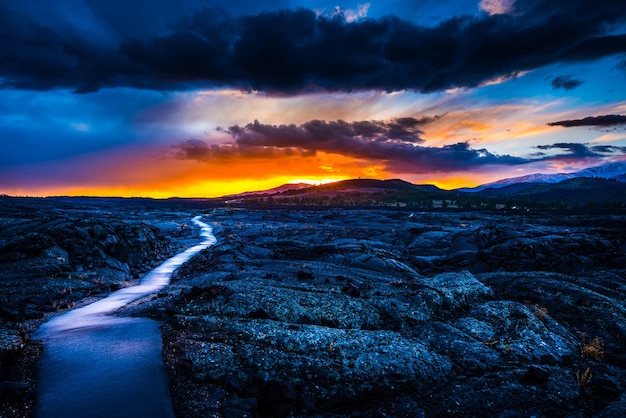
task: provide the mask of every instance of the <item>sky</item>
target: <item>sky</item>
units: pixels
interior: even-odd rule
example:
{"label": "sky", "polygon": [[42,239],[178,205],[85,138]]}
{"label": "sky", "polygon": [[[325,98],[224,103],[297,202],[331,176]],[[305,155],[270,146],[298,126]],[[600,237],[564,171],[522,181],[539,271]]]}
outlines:
{"label": "sky", "polygon": [[172,197],[215,197],[302,181],[313,183],[352,178],[401,179],[451,189],[534,173],[568,172],[626,159],[626,3],[622,0],[373,0],[366,2],[311,0],[0,0],[0,194],[36,196],[65,195]]}

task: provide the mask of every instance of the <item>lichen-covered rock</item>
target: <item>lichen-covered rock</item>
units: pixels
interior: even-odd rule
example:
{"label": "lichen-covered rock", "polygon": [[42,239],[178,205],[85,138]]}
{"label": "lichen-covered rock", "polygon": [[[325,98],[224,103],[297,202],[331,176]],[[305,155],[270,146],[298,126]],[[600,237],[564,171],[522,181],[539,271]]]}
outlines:
{"label": "lichen-covered rock", "polygon": [[24,342],[22,338],[17,330],[8,329],[4,329],[0,328],[0,358],[3,358],[7,353],[14,352],[23,348]]}
{"label": "lichen-covered rock", "polygon": [[207,343],[187,342],[184,347],[194,378],[218,384],[228,376],[236,376],[245,388],[269,381],[291,382],[326,406],[361,397],[373,389],[386,390],[401,386],[415,390],[425,389],[446,379],[451,369],[451,363],[448,358],[432,352],[417,339],[410,339],[392,331],[370,331],[351,329],[340,329],[317,325],[300,324],[296,325],[270,320],[225,320],[206,315],[198,317],[177,317],[178,324],[204,334]]}
{"label": "lichen-covered rock", "polygon": [[454,321],[454,326],[490,346],[503,356],[526,362],[544,363],[553,364],[562,362],[564,357],[569,359],[577,355],[576,337],[542,311],[516,302],[506,301],[493,301],[483,303],[474,307],[468,311],[467,315]]}
{"label": "lichen-covered rock", "polygon": [[499,368],[502,358],[499,352],[491,346],[491,341],[487,340],[482,340],[477,337],[449,324],[434,321],[425,324],[419,327],[418,338],[426,343],[433,351],[444,354],[452,361],[459,373],[470,375],[479,375],[487,371]]}
{"label": "lichen-covered rock", "polygon": [[429,278],[420,278],[414,282],[431,289],[441,295],[444,306],[443,309],[450,310],[455,310],[465,308],[475,303],[493,295],[492,290],[479,281],[470,273],[466,271],[445,273]]}
{"label": "lichen-covered rock", "polygon": [[379,329],[383,326],[378,310],[362,299],[350,297],[340,292],[337,288],[319,293],[313,297],[310,290],[305,286],[281,286],[266,280],[253,279],[224,282],[213,282],[217,285],[227,286],[231,293],[228,297],[217,297],[210,301],[195,304],[193,300],[181,308],[182,314],[202,315],[206,314],[223,316],[229,318],[240,318],[251,317],[263,311],[265,315],[279,321],[288,323],[329,324],[336,328],[347,328],[358,329],[362,328]]}

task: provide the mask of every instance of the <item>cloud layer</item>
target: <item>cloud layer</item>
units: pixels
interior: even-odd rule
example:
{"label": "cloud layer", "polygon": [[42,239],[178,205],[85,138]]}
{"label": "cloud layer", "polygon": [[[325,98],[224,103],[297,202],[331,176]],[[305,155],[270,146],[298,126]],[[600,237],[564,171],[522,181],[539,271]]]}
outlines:
{"label": "cloud layer", "polygon": [[[560,150],[565,151],[565,153],[550,157],[545,159],[570,160],[580,160],[588,158],[602,158],[609,154],[622,154],[626,153],[626,147],[621,147],[606,145],[596,145],[590,146],[586,144],[576,143],[556,143],[554,144],[537,146],[536,148],[542,150]],[[539,155],[544,155],[543,153],[539,153]]]}
{"label": "cloud layer", "polygon": [[568,76],[559,76],[552,79],[551,83],[554,89],[559,89],[568,90],[572,90],[578,87],[584,83],[583,81],[577,79],[573,79],[571,76],[567,75]]}
{"label": "cloud layer", "polygon": [[196,139],[185,141],[175,146],[177,158],[204,161],[218,161],[239,158],[270,158],[295,155],[312,156],[319,152],[330,154],[336,154],[383,165],[388,171],[398,173],[412,173],[451,172],[478,166],[498,164],[513,165],[525,163],[529,160],[506,155],[502,156],[494,154],[485,149],[473,149],[465,142],[437,147],[420,146],[423,127],[442,116],[418,118],[400,118],[389,121],[358,121],[354,122],[313,120],[300,125],[278,125],[264,124],[257,121],[243,126],[236,125],[222,130],[232,136],[234,141],[226,144],[210,145],[204,141]]}
{"label": "cloud layer", "polygon": [[[126,86],[164,90],[208,86],[228,86],[286,94],[324,89],[350,91],[365,89],[435,91],[456,87],[472,87],[496,78],[563,61],[592,60],[626,51],[626,34],[607,34],[606,28],[624,22],[626,15],[626,3],[612,0],[596,0],[591,8],[587,0],[520,0],[483,2],[488,13],[450,18],[433,26],[421,26],[393,16],[378,19],[354,18],[343,13],[333,15],[319,14],[307,9],[282,10],[235,18],[220,10],[208,9],[197,11],[172,25],[173,29],[147,38],[116,35],[101,39],[87,37],[61,26],[48,25],[36,16],[25,14],[18,8],[11,8],[5,3],[0,4],[0,80],[4,87],[31,89],[69,88],[84,93],[107,87]],[[569,88],[575,80],[556,81],[558,88]]]}
{"label": "cloud layer", "polygon": [[339,155],[381,166],[389,173],[423,174],[428,173],[450,173],[490,166],[512,166],[551,161],[570,161],[593,159],[601,160],[608,157],[626,153],[626,147],[572,143],[558,143],[535,146],[540,151],[528,157],[495,154],[484,148],[476,149],[471,147],[468,141],[436,147],[423,145],[423,129],[447,115],[437,115],[418,118],[398,118],[386,121],[378,120],[348,122],[341,120],[334,121],[314,120],[301,124],[278,125],[266,124],[256,121],[242,126],[236,125],[218,130],[231,136],[234,141],[218,144],[210,144],[202,140],[194,139],[183,141],[173,147],[175,157],[179,159],[222,163],[228,161],[252,159],[269,159],[294,156],[313,157],[320,153]]}
{"label": "cloud layer", "polygon": [[548,123],[548,125],[552,126],[573,127],[588,126],[605,127],[626,124],[626,115],[603,115],[601,116],[591,116],[580,119],[565,120],[554,122]]}

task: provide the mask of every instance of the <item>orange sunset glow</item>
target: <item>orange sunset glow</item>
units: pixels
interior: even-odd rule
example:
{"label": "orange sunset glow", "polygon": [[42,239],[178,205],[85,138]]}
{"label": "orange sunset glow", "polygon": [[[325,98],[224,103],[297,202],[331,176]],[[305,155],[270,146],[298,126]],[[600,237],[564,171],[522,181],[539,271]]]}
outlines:
{"label": "orange sunset glow", "polygon": [[[67,195],[166,197],[213,197],[267,189],[303,180],[313,183],[352,178],[399,179],[451,189],[476,186],[501,179],[536,173],[569,172],[624,159],[626,155],[626,52],[608,38],[606,49],[587,47],[605,41],[602,32],[610,19],[615,35],[626,30],[614,13],[588,25],[589,31],[540,45],[523,33],[562,33],[545,22],[546,12],[515,12],[514,1],[438,6],[437,13],[405,15],[406,2],[370,4],[355,8],[321,4],[313,11],[305,4],[278,12],[273,2],[238,8],[235,3],[221,2],[223,26],[212,20],[195,19],[204,12],[194,7],[170,9],[161,19],[147,18],[128,26],[100,9],[80,9],[73,18],[51,1],[48,14],[37,14],[13,1],[6,14],[22,18],[8,21],[4,30],[16,34],[0,38],[14,65],[0,65],[0,135],[4,152],[0,153],[0,194],[36,196]],[[39,25],[58,35],[50,44],[31,42]],[[71,54],[71,50],[92,51],[93,55]],[[295,35],[294,28],[313,28]],[[511,40],[510,46],[502,46],[500,39]],[[493,27],[488,36],[480,28]],[[72,45],[78,38],[87,44]],[[325,40],[335,39],[332,49]],[[451,48],[428,48],[432,44]]]}

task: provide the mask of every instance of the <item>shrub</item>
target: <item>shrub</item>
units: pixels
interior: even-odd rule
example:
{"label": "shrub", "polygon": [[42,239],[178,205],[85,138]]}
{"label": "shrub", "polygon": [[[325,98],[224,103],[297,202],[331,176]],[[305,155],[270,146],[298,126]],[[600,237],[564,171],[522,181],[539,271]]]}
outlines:
{"label": "shrub", "polygon": [[591,340],[587,340],[585,333],[581,333],[581,342],[579,347],[581,355],[584,359],[586,357],[591,358],[597,361],[602,361],[605,353],[604,345],[598,336]]}

